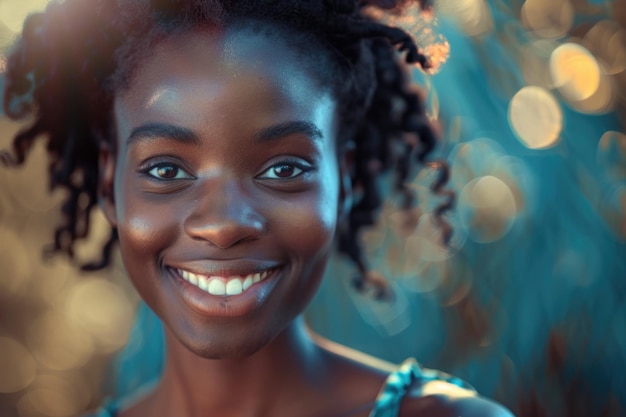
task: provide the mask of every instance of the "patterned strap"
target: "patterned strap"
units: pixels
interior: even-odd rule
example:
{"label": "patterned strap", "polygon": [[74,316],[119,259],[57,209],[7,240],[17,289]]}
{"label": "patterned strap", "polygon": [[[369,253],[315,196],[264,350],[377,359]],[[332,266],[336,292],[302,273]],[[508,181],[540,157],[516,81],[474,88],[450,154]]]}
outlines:
{"label": "patterned strap", "polygon": [[474,391],[474,388],[462,380],[451,375],[435,370],[423,369],[414,358],[409,358],[403,362],[401,366],[394,372],[389,375],[377,398],[375,406],[368,417],[398,417],[401,402],[415,382],[419,380],[421,385],[431,381],[443,381]]}

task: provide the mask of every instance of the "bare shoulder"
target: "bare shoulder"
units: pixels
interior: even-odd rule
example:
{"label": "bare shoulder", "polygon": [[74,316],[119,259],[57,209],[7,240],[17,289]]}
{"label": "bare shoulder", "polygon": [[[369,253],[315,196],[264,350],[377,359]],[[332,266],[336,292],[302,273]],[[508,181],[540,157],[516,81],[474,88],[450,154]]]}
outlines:
{"label": "bare shoulder", "polygon": [[[425,382],[419,380],[412,386],[402,401],[398,417],[513,417],[512,413],[499,404],[477,395],[474,391],[466,389],[440,379],[434,378]],[[336,405],[349,399],[349,404],[345,404],[346,409],[356,409],[358,405],[371,404],[376,398],[390,373],[398,369],[397,365],[389,363],[327,340],[318,337],[316,342],[323,349],[335,372],[333,379],[337,384],[333,386],[333,391],[341,395],[334,400]],[[447,375],[431,369],[423,369],[426,374],[435,373],[439,375]]]}
{"label": "bare shoulder", "polygon": [[424,417],[428,416],[451,417],[513,417],[512,413],[500,404],[479,396],[474,392],[443,381],[431,381],[411,390],[403,402],[400,411],[399,417]]}

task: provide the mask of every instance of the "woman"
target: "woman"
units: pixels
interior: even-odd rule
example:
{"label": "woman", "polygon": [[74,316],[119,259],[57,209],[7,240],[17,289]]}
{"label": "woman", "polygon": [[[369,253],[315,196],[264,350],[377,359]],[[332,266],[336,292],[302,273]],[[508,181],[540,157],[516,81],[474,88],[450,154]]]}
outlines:
{"label": "woman", "polygon": [[[167,354],[163,376],[154,388],[123,403],[111,403],[97,415],[126,417],[141,416],[509,416],[503,408],[479,397],[458,380],[436,372],[423,371],[413,360],[398,369],[308,334],[301,314],[315,293],[334,245],[354,260],[363,275],[357,286],[363,290],[373,285],[357,241],[360,227],[372,224],[380,200],[375,178],[387,167],[396,170],[396,189],[408,209],[413,197],[404,185],[413,159],[424,165],[435,141],[419,97],[412,92],[403,71],[406,63],[428,64],[406,32],[376,22],[366,14],[368,6],[400,10],[410,2],[375,1],[199,1],[68,0],[26,20],[22,38],[8,59],[5,110],[14,119],[34,112],[34,123],[14,139],[14,155],[4,154],[5,163],[22,164],[35,138],[44,136],[51,154],[51,184],[70,191],[63,209],[67,219],[55,236],[56,249],[71,254],[74,241],[87,235],[90,210],[98,203],[114,230],[101,264],[86,266],[92,269],[108,265],[112,243],[118,241],[125,268],[138,293],[165,324]],[[451,234],[441,214],[450,206],[449,200],[437,210],[443,235]],[[446,168],[440,162],[441,178],[432,188],[444,195]]]}

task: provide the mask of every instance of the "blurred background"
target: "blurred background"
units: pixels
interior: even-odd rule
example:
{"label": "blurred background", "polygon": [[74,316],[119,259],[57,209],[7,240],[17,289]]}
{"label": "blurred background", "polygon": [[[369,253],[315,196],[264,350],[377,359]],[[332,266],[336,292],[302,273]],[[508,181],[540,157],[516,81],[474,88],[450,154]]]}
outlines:
{"label": "blurred background", "polygon": [[[442,246],[430,212],[439,201],[427,190],[434,173],[424,170],[410,182],[420,200],[419,221],[409,228],[391,198],[382,209],[379,223],[362,235],[373,267],[388,277],[396,295],[392,302],[380,303],[349,288],[354,269],[342,259],[332,260],[324,285],[306,315],[312,328],[325,337],[397,363],[412,355],[425,366],[445,370],[471,382],[481,393],[507,405],[518,416],[626,416],[626,19],[626,0],[439,0],[433,14],[386,18],[414,34],[437,68],[430,74],[414,71],[415,79],[428,94],[429,113],[442,130],[441,154],[453,166],[450,187],[456,191],[459,204],[450,219],[455,231],[450,248]],[[23,170],[0,169],[0,415],[4,417],[71,417],[101,402],[103,397],[123,393],[159,375],[162,350],[160,327],[130,287],[118,257],[113,268],[99,273],[81,273],[66,258],[42,256],[59,219],[58,205],[64,195],[48,193],[46,151],[39,145]],[[2,56],[16,37],[26,14],[45,8],[47,0],[0,0],[0,74],[4,66]],[[96,259],[109,231],[101,215],[97,212],[91,238],[77,249],[77,261]],[[0,149],[6,149],[20,126],[0,116]]]}

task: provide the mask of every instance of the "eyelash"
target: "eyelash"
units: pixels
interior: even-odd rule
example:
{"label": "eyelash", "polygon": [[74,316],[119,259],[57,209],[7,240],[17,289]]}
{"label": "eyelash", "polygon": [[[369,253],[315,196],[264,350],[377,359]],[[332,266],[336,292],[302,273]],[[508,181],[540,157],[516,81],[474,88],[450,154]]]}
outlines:
{"label": "eyelash", "polygon": [[[151,179],[159,181],[170,181],[184,179],[193,179],[193,176],[191,175],[184,169],[177,164],[172,162],[158,162],[148,166],[140,171],[142,173],[146,175]],[[172,168],[177,170],[177,175],[173,178],[164,178],[152,173],[155,170],[162,169],[165,168]],[[180,172],[184,174],[184,177],[179,177]]]}
{"label": "eyelash", "polygon": [[[285,181],[292,180],[314,170],[314,167],[307,164],[302,163],[301,161],[288,160],[284,160],[273,164],[264,171],[257,177],[258,179],[281,180]],[[280,168],[287,166],[292,167],[300,171],[295,175],[289,177],[283,178],[277,176],[273,178],[269,177],[263,177],[268,173],[275,169]]]}
{"label": "eyelash", "polygon": [[[313,167],[300,161],[288,160],[284,160],[273,164],[260,174],[257,179],[281,180],[286,181],[295,179],[313,170]],[[193,179],[194,177],[176,163],[170,162],[157,162],[146,167],[140,170],[141,173],[156,181],[171,181],[185,179]],[[285,167],[287,166],[292,167],[300,172],[296,174],[288,177],[281,177],[277,176],[273,177],[267,177],[266,174],[277,168]],[[172,168],[177,170],[175,178],[165,178],[151,172],[165,168]],[[182,173],[184,177],[178,177]]]}

